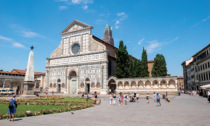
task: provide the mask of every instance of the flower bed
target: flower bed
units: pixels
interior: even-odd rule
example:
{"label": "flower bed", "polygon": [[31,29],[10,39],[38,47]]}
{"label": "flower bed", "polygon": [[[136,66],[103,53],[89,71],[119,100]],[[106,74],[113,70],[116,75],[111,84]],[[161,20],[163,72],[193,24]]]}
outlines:
{"label": "flower bed", "polygon": [[[25,106],[26,106],[30,108],[38,106],[44,106],[45,108],[49,106],[49,109],[41,109],[37,111],[32,111],[32,109],[30,110],[31,109],[24,111],[17,111],[17,113],[15,115],[16,119],[18,117],[25,117],[43,115],[57,113],[72,111],[77,110],[88,108],[93,106],[93,100],[90,99],[89,102],[86,102],[84,98],[72,98],[58,97],[53,96],[49,97],[44,97],[33,99],[17,99],[18,107]],[[0,105],[5,105],[3,106],[9,105],[9,100],[7,99],[1,99],[0,101]],[[9,116],[8,114],[4,112],[5,113],[0,113],[0,119],[4,119],[8,117]],[[54,105],[55,107],[55,108],[53,107]]]}

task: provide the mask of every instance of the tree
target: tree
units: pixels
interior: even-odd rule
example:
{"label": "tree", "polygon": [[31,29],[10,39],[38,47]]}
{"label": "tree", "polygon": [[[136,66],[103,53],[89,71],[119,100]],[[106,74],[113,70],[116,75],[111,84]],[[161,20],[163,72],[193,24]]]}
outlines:
{"label": "tree", "polygon": [[0,71],[3,71],[3,69],[0,69]]}
{"label": "tree", "polygon": [[142,56],[141,65],[141,77],[149,77],[148,65],[147,54],[146,50],[145,50],[143,46]]}
{"label": "tree", "polygon": [[116,53],[117,58],[116,59],[116,74],[117,78],[125,78],[129,77],[129,58],[128,53],[126,47],[125,45],[124,47],[123,41],[120,41],[119,46],[119,48]]}
{"label": "tree", "polygon": [[135,77],[135,63],[134,65],[135,60],[134,62],[131,56],[130,58],[129,67],[129,77]]}
{"label": "tree", "polygon": [[167,71],[166,62],[164,56],[161,54],[157,54],[154,60],[154,64],[152,70],[152,76],[155,77],[162,76],[166,76],[167,75]]}
{"label": "tree", "polygon": [[134,64],[136,64],[135,67],[136,68],[135,71],[135,77],[141,77],[141,61],[140,60],[136,60]]}

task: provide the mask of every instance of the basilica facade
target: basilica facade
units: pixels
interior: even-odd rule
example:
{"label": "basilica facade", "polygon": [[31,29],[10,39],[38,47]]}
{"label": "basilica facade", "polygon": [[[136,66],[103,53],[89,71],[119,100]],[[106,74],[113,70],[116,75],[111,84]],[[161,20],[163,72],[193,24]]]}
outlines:
{"label": "basilica facade", "polygon": [[[101,94],[105,94],[109,91],[118,90],[118,84],[113,82],[118,82],[117,78],[113,77],[116,75],[115,65],[116,67],[116,53],[117,49],[114,45],[114,41],[112,37],[112,28],[107,25],[104,33],[104,37],[102,40],[91,34],[92,26],[86,24],[76,20],[75,20],[61,32],[62,38],[59,46],[54,50],[49,58],[47,58],[46,68],[45,87],[48,91],[61,92],[69,94],[76,94],[79,92],[100,92]],[[157,79],[160,83],[162,78],[162,80],[168,80],[165,82],[169,82],[173,81],[173,85],[170,89],[172,91],[177,91],[177,81],[176,77],[161,77]],[[121,91],[125,91],[130,88],[119,87]],[[168,89],[165,83],[164,91]],[[156,89],[160,89],[162,87],[158,86]],[[138,88],[132,89],[137,91]],[[153,80],[155,78],[147,78]],[[150,87],[152,90],[152,82]],[[144,84],[140,86],[145,86]],[[124,85],[119,86],[125,86]],[[138,86],[138,84],[135,85]]]}

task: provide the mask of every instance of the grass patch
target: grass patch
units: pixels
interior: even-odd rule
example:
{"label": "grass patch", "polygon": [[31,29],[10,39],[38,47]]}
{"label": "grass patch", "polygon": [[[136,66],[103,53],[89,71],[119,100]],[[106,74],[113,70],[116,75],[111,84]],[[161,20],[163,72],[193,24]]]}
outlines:
{"label": "grass patch", "polygon": [[[62,97],[51,96],[49,97],[44,97],[33,99],[17,99],[18,107],[17,106],[15,117],[20,117],[33,116],[49,114],[56,113],[71,111],[88,108],[93,106],[93,101],[92,99],[88,100],[88,103],[84,98],[80,98]],[[0,116],[3,120],[4,119],[8,117],[7,111],[8,113],[9,99],[1,99],[0,102]]]}

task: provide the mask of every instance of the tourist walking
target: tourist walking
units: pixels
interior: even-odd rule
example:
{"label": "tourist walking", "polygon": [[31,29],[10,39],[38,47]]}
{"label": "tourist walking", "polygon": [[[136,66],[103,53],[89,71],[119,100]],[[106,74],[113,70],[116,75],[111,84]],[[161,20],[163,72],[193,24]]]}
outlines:
{"label": "tourist walking", "polygon": [[88,95],[88,91],[86,94],[86,102],[88,102],[89,96]]}
{"label": "tourist walking", "polygon": [[113,97],[113,105],[116,105],[116,94],[114,92]]}
{"label": "tourist walking", "polygon": [[123,94],[121,92],[120,96],[121,94],[121,104],[123,104]]}
{"label": "tourist walking", "polygon": [[118,96],[119,104],[119,106],[122,102],[120,101],[122,101],[121,97],[121,93],[120,92]]}
{"label": "tourist walking", "polygon": [[110,102],[110,105],[112,105],[113,95],[114,94],[110,93],[110,100],[109,98]]}
{"label": "tourist walking", "polygon": [[156,96],[157,100],[157,105],[160,105],[161,107],[160,98],[160,94],[158,92]]}
{"label": "tourist walking", "polygon": [[17,102],[15,97],[17,96],[13,95],[13,98],[10,99],[8,111],[9,117],[10,122],[12,117],[12,121],[14,121],[14,115],[16,112]]}
{"label": "tourist walking", "polygon": [[156,93],[154,91],[153,95],[154,103],[156,102]]}
{"label": "tourist walking", "polygon": [[125,92],[124,97],[125,105],[127,105],[127,98],[128,98],[126,93]]}
{"label": "tourist walking", "polygon": [[139,93],[136,94],[136,99],[139,104]]}
{"label": "tourist walking", "polygon": [[149,103],[149,93],[147,93],[146,98],[148,105]]}

